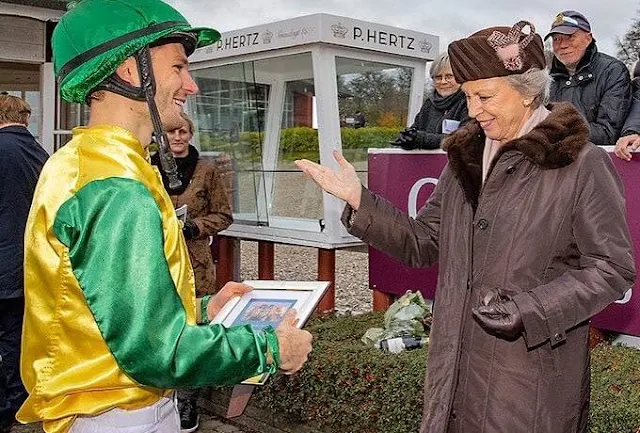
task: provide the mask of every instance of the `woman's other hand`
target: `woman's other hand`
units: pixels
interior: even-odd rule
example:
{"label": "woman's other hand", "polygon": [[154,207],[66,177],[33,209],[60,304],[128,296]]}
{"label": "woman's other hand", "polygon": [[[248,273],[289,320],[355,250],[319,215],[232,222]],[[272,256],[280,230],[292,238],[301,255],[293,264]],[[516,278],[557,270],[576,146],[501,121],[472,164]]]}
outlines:
{"label": "woman's other hand", "polygon": [[295,161],[296,166],[315,181],[323,190],[345,201],[355,210],[359,208],[361,196],[361,184],[354,168],[339,152],[335,151],[333,153],[335,159],[339,165],[339,169],[336,171],[305,159]]}

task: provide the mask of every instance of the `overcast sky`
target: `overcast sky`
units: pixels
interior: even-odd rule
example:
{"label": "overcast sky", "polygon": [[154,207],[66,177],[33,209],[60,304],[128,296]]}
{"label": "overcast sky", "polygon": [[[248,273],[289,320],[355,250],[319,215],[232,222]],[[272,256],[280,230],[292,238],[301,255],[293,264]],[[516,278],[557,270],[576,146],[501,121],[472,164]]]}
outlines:
{"label": "overcast sky", "polygon": [[556,14],[562,10],[576,10],[584,14],[589,20],[600,50],[616,56],[615,41],[626,33],[640,6],[640,0],[487,0],[483,1],[471,0],[260,0],[228,0],[215,2],[210,0],[166,0],[182,12],[192,24],[211,26],[223,32],[297,17],[314,13],[326,13],[434,34],[440,37],[440,51],[444,50],[447,44],[453,40],[467,36],[477,30],[496,25],[511,25],[522,19],[532,21],[541,37],[545,36]]}

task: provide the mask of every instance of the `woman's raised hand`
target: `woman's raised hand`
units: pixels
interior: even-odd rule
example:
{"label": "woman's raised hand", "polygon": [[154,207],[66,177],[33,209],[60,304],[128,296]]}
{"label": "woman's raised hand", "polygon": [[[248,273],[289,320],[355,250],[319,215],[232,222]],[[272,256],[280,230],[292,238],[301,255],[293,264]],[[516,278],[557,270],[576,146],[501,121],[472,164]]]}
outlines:
{"label": "woman's raised hand", "polygon": [[361,184],[354,168],[339,152],[335,151],[333,153],[335,159],[339,165],[339,169],[336,171],[305,159],[295,161],[296,166],[315,181],[323,190],[345,201],[355,210],[359,208],[361,196]]}

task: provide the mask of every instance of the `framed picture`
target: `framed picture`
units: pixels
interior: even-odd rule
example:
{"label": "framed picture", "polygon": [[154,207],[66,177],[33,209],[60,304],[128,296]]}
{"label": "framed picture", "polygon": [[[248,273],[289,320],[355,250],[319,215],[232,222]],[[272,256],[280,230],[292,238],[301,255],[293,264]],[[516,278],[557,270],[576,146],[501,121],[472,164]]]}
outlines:
{"label": "framed picture", "polygon": [[[330,282],[320,281],[287,281],[265,280],[248,280],[243,282],[253,287],[252,291],[240,297],[234,298],[228,302],[212,321],[212,323],[219,323],[227,327],[250,325],[257,331],[269,326],[276,328],[289,310],[296,309],[297,327],[301,328],[306,323],[329,286]],[[263,374],[241,382],[244,384],[263,385],[268,377],[268,374]]]}

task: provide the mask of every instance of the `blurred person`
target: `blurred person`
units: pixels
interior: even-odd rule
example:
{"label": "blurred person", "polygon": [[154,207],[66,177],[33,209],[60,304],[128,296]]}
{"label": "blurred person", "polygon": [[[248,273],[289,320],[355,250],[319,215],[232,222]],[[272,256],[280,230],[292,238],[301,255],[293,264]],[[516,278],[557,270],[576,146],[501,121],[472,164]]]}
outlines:
{"label": "blurred person", "polygon": [[640,63],[637,59],[630,67],[633,89],[633,97],[631,107],[623,128],[621,136],[616,143],[614,150],[614,154],[623,160],[630,161],[632,158],[632,152],[635,152],[640,146]]}
{"label": "blurred person", "polygon": [[442,53],[434,59],[430,67],[429,74],[434,83],[434,89],[424,103],[420,111],[415,117],[413,125],[401,132],[398,138],[393,144],[401,147],[406,150],[421,149],[439,149],[442,141],[446,135],[454,131],[468,116],[465,98],[452,72],[448,53]]}
{"label": "blurred person", "polygon": [[[216,267],[211,252],[210,237],[227,228],[233,220],[226,190],[214,163],[200,158],[198,150],[190,143],[194,130],[194,124],[185,113],[181,113],[183,121],[180,126],[167,132],[171,152],[176,162],[178,176],[182,184],[176,188],[171,188],[168,176],[162,166],[158,152],[152,156],[151,163],[158,167],[165,187],[175,208],[187,205],[187,217],[182,231],[186,240],[187,247],[195,278],[196,296],[207,302],[211,296],[217,292]],[[178,404],[182,433],[189,433],[197,430],[199,426],[199,416],[197,409],[198,388],[178,391]]]}
{"label": "blurred person", "polygon": [[553,81],[551,87],[551,101],[566,101],[572,103],[586,119],[590,128],[590,141],[598,145],[614,145],[619,137],[630,107],[632,96],[632,89],[628,70],[622,62],[606,54],[599,52],[592,34],[590,24],[584,15],[576,11],[567,10],[560,13],[555,18],[545,39],[552,38],[552,45],[554,56],[550,71]]}
{"label": "blurred person", "polygon": [[0,265],[0,432],[8,431],[15,422],[15,415],[27,396],[20,377],[20,343],[24,310],[24,275],[23,264],[25,227],[33,195],[40,172],[48,156],[47,152],[42,148],[27,128],[31,110],[29,104],[21,98],[4,93],[0,95],[0,186]]}
{"label": "blurred person", "polygon": [[186,98],[199,90],[188,71],[188,57],[197,48],[215,43],[221,35],[211,28],[193,28],[177,10],[160,0],[81,0],[61,17],[52,36],[54,67],[62,97],[69,102],[90,104],[89,126],[74,128],[72,140],[50,158],[42,170],[27,223],[25,243],[25,312],[20,373],[29,395],[16,416],[21,423],[41,422],[46,433],[135,433],[140,432],[179,433],[180,423],[173,389],[233,384],[266,371],[292,373],[301,368],[311,349],[311,334],[296,328],[293,313],[278,327],[256,331],[249,326],[227,328],[209,322],[229,299],[250,291],[251,287],[231,281],[207,301],[196,297],[193,274],[180,222],[157,170],[150,165],[147,144],[154,138],[159,143],[160,159],[173,187],[180,183],[164,130],[174,130],[184,123],[181,113]]}
{"label": "blurred person", "polygon": [[580,113],[569,103],[548,103],[549,80],[541,39],[530,22],[520,21],[512,27],[487,28],[448,45],[452,70],[465,95],[472,119],[443,142],[449,160],[430,198],[414,219],[361,185],[352,165],[336,152],[337,171],[303,159],[295,163],[329,193],[347,202],[342,220],[350,232],[372,246],[412,266],[424,267],[439,263],[438,290],[430,338],[428,370],[421,433],[586,433],[590,396],[589,319],[621,296],[633,285],[635,274],[633,252],[626,220],[622,184],[607,152],[589,142],[589,128]]}

